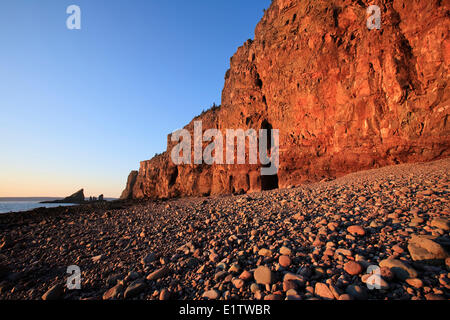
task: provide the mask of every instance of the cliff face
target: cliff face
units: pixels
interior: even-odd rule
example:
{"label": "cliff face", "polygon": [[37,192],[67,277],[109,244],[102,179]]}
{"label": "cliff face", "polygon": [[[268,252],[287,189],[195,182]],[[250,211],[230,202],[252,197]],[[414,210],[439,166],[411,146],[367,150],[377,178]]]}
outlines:
{"label": "cliff face", "polygon": [[[286,187],[343,175],[350,172],[400,163],[432,160],[448,156],[450,142],[448,118],[449,112],[448,68],[450,60],[450,25],[448,1],[384,1],[274,0],[256,28],[254,41],[247,41],[231,59],[230,68],[226,73],[221,107],[208,111],[194,120],[202,120],[203,130],[210,128],[227,129],[271,128],[279,129],[279,169],[276,177],[261,177],[259,165],[174,165],[169,156],[174,144],[168,136],[167,152],[148,161],[143,161],[133,185],[128,185],[127,197],[142,198],[164,198],[178,196],[201,195],[256,191],[276,187]],[[366,25],[367,17],[366,8],[375,3],[381,8],[382,25],[380,30],[369,30]],[[185,127],[192,133],[194,127],[192,122]]]}

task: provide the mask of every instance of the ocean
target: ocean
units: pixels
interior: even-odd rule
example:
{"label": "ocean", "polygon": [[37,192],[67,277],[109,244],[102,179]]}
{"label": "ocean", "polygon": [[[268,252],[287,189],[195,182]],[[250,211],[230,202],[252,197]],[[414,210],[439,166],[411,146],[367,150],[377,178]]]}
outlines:
{"label": "ocean", "polygon": [[0,214],[4,213],[13,212],[18,212],[27,211],[42,207],[49,208],[61,206],[71,206],[75,204],[43,204],[39,202],[44,201],[49,201],[56,200],[62,198],[0,198]]}

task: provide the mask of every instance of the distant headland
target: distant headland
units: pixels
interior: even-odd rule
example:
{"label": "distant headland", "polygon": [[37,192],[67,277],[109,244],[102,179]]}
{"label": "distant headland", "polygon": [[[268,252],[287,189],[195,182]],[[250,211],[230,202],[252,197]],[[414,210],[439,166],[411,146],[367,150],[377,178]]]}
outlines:
{"label": "distant headland", "polygon": [[104,199],[104,195],[102,194],[97,197],[93,197],[91,196],[88,201],[86,199],[85,201],[84,189],[80,189],[80,190],[69,196],[62,199],[50,201],[44,201],[39,203],[48,204],[54,203],[67,204],[84,204],[94,202],[101,202],[105,201]]}

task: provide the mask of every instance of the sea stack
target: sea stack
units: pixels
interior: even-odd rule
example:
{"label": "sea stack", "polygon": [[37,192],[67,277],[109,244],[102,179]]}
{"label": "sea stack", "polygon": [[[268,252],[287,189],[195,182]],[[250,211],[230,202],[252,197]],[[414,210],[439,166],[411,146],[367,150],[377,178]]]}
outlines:
{"label": "sea stack", "polygon": [[85,202],[85,200],[84,189],[80,189],[80,190],[69,196],[61,200],[50,201],[42,202],[43,203],[60,203],[77,204],[81,204]]}

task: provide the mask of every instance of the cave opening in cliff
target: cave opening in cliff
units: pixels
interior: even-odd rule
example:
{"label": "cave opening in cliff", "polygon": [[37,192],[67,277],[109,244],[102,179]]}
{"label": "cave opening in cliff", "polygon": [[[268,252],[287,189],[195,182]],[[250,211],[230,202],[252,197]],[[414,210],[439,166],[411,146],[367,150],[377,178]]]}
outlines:
{"label": "cave opening in cliff", "polygon": [[[261,191],[277,189],[279,187],[278,184],[278,176],[279,175],[276,174],[272,175],[262,175],[261,178]],[[266,149],[268,156],[270,153],[270,151],[272,147],[273,133],[273,128],[271,124],[266,120],[264,120],[261,125],[261,129],[263,130],[267,130],[268,135]],[[268,164],[264,165],[261,166],[263,167],[267,167],[267,168],[271,167],[272,163],[269,162]]]}
{"label": "cave opening in cliff", "polygon": [[170,175],[169,180],[169,187],[173,187],[171,186],[175,185],[178,175],[178,169],[175,165],[174,169]]}

